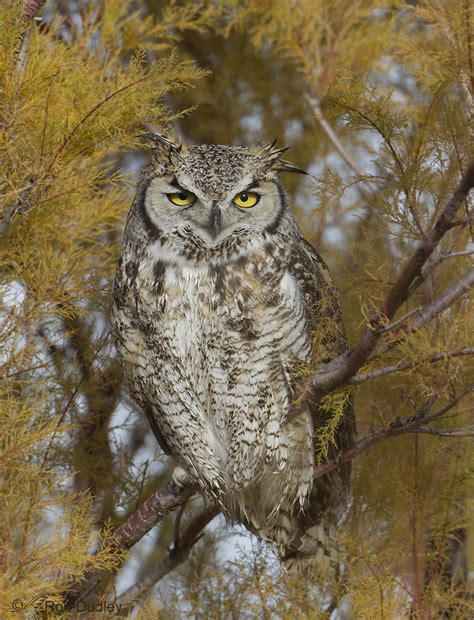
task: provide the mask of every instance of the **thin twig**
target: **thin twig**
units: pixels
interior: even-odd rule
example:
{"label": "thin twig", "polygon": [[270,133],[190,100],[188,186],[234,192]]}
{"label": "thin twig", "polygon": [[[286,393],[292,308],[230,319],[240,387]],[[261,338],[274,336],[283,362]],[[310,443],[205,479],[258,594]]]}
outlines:
{"label": "thin twig", "polygon": [[382,334],[385,334],[393,331],[399,327],[420,310],[420,306],[405,313],[400,317],[396,320],[385,326],[380,330]]}
{"label": "thin twig", "polygon": [[[170,512],[182,504],[189,496],[191,491],[196,493],[197,487],[193,485],[178,487],[171,481],[156,491],[118,528],[107,542],[107,547],[112,550],[124,551],[129,549],[140,540],[158,523]],[[64,594],[65,606],[69,611],[80,601],[94,595],[101,580],[108,571],[104,570],[93,570],[86,574],[79,584],[73,584]]]}
{"label": "thin twig", "polygon": [[456,357],[468,355],[474,355],[474,348],[468,348],[459,350],[435,354],[426,359],[421,361],[407,360],[402,361],[397,364],[383,368],[376,369],[366,373],[353,376],[347,383],[350,384],[355,384],[364,382],[373,379],[388,375],[400,371],[410,369],[421,363],[435,363]]}
{"label": "thin twig", "polygon": [[411,329],[420,327],[429,321],[451,305],[455,300],[465,294],[474,284],[474,268],[461,279],[456,282],[431,302],[420,308],[410,321],[411,325]]}
{"label": "thin twig", "polygon": [[336,469],[343,463],[348,462],[377,443],[385,439],[403,434],[414,432],[421,428],[430,428],[425,426],[428,422],[438,421],[444,418],[445,414],[458,404],[465,396],[474,390],[474,384],[469,386],[453,399],[444,407],[433,414],[429,414],[429,410],[433,401],[428,401],[418,411],[414,416],[404,420],[397,420],[388,427],[378,429],[366,435],[359,439],[351,446],[343,451],[334,458],[328,460],[316,466],[313,471],[313,478],[317,479]]}
{"label": "thin twig", "polygon": [[[363,178],[367,176],[365,173],[358,165],[345,148],[323,114],[321,107],[320,102],[316,97],[306,94],[306,98],[316,118],[332,144],[343,160],[356,175]],[[377,187],[369,181],[366,182],[372,192],[377,191]]]}
{"label": "thin twig", "polygon": [[150,72],[149,74],[126,85],[112,92],[101,100],[89,110],[86,113],[76,124],[69,133],[65,136],[53,155],[46,172],[49,173],[52,169],[54,164],[64,149],[70,142],[76,133],[98,109],[115,97],[127,90],[152,78],[156,73]]}
{"label": "thin twig", "polygon": [[[47,447],[42,461],[41,468],[44,467],[55,439],[57,430],[62,424],[70,408],[87,378],[88,373],[82,372],[80,379],[70,396],[59,416],[56,425],[56,429],[54,430]],[[92,367],[108,337],[109,333],[108,330],[104,337],[99,342],[95,352],[88,363],[88,371]]]}
{"label": "thin twig", "polygon": [[448,250],[444,252],[440,252],[437,256],[432,256],[417,278],[413,282],[409,289],[409,295],[412,295],[414,291],[418,289],[431,275],[435,270],[441,264],[446,260],[452,258],[466,256],[471,254],[474,252],[471,250],[456,252],[451,251],[456,245],[463,233],[463,229],[467,222],[464,222],[453,239]]}
{"label": "thin twig", "polygon": [[[39,365],[21,369],[10,373],[7,373],[4,375],[6,379],[23,374],[28,373],[30,373],[35,370],[42,369],[46,368],[51,362],[46,362],[44,363]],[[6,367],[7,364],[2,365]]]}
{"label": "thin twig", "polygon": [[165,558],[148,571],[145,577],[140,581],[129,588],[116,598],[108,597],[116,604],[126,608],[137,602],[137,600],[176,567],[186,561],[193,546],[200,540],[202,536],[201,531],[216,517],[220,510],[215,506],[211,505],[206,508],[195,517],[188,526],[184,533],[179,539],[176,544],[168,553]]}
{"label": "thin twig", "polygon": [[[461,205],[474,185],[474,160],[467,168],[451,198],[438,217],[431,231],[420,243],[389,292],[381,309],[370,319],[369,324],[357,345],[319,368],[310,379],[303,383],[297,391],[297,396],[288,416],[289,420],[303,409],[307,400],[318,400],[325,393],[332,391],[347,383],[367,361],[374,350],[388,321],[392,320],[396,312],[408,298],[410,294],[410,287],[435,249],[442,238],[451,227],[452,222]],[[445,308],[471,285],[474,274],[470,273],[463,279],[456,283],[420,312],[413,322],[417,325],[430,319]]]}
{"label": "thin twig", "polygon": [[446,437],[470,437],[474,436],[474,427],[463,429],[452,429],[450,430],[434,429],[430,427],[421,426],[421,427],[412,430],[409,432],[416,433],[429,434],[437,436]]}
{"label": "thin twig", "polygon": [[451,305],[455,300],[465,294],[470,287],[474,285],[473,275],[474,269],[465,276],[460,281],[456,282],[428,304],[417,308],[404,315],[401,319],[392,323],[384,329],[382,333],[389,331],[393,332],[391,339],[387,342],[383,343],[376,348],[374,353],[377,357],[397,346],[407,335],[418,329],[438,315]]}
{"label": "thin twig", "polygon": [[467,256],[473,255],[474,254],[474,250],[463,250],[465,251],[452,252],[444,256],[443,255],[443,260],[446,260],[452,258]]}

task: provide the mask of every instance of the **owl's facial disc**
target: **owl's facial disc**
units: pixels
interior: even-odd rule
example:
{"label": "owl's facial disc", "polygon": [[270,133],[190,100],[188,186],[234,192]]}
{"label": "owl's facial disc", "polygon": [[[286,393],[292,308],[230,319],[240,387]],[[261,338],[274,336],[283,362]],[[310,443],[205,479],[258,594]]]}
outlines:
{"label": "owl's facial disc", "polygon": [[157,177],[151,181],[146,194],[145,204],[148,215],[156,226],[163,231],[173,234],[186,228],[191,228],[208,246],[214,246],[238,229],[253,229],[257,231],[268,230],[281,215],[284,205],[279,187],[273,179],[255,180],[251,175],[247,174],[225,192],[205,191],[186,175]]}

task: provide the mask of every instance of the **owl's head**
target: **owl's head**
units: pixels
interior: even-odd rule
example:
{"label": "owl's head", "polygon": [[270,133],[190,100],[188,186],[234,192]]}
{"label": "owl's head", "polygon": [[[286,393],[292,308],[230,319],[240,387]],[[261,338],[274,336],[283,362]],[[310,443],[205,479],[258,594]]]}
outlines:
{"label": "owl's head", "polygon": [[154,154],[151,174],[143,194],[143,207],[151,224],[165,233],[179,235],[190,230],[199,236],[206,245],[214,246],[238,229],[274,232],[290,209],[284,191],[278,179],[278,172],[305,172],[281,158],[282,153],[288,149],[275,148],[275,142],[253,149],[242,146],[208,145],[194,145],[185,147],[157,134],[146,134],[152,143]]}

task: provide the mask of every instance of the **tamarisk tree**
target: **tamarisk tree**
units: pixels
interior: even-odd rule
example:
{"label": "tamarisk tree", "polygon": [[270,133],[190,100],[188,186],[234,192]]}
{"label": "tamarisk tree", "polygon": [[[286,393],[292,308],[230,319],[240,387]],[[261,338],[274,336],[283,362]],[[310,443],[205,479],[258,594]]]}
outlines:
{"label": "tamarisk tree", "polygon": [[[56,603],[65,615],[102,601],[131,614],[141,605],[141,615],[179,617],[186,611],[202,617],[328,617],[332,611],[350,609],[355,617],[470,617],[474,611],[469,572],[474,570],[472,508],[472,331],[472,189],[474,185],[474,15],[467,1],[424,0],[419,3],[341,0],[181,2],[9,0],[0,6],[0,282],[1,462],[0,601],[1,617],[15,617],[30,604]],[[298,416],[305,402],[314,400],[336,412],[322,435],[314,475],[320,476],[352,460],[352,493],[339,527],[345,558],[341,577],[324,584],[294,584],[256,540],[228,560],[218,555],[218,541],[231,536],[216,508],[204,502],[196,486],[175,487],[169,480],[171,465],[156,445],[145,420],[128,398],[108,329],[112,278],[136,172],[147,160],[139,135],[149,128],[176,133],[188,142],[255,144],[275,137],[293,146],[292,160],[309,171],[308,179],[284,179],[294,199],[301,228],[330,265],[342,298],[350,345],[344,353],[319,367],[304,368],[289,416]],[[337,413],[353,396],[359,433],[353,445],[328,460],[326,450],[334,440]]]}

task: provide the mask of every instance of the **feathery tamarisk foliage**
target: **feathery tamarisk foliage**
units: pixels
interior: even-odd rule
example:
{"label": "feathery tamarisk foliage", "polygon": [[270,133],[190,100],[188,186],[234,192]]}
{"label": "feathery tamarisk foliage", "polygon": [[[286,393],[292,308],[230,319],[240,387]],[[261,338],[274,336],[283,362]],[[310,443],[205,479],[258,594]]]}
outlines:
{"label": "feathery tamarisk foliage", "polygon": [[[206,616],[323,617],[333,608],[348,605],[356,617],[469,617],[474,611],[467,575],[474,567],[467,542],[473,538],[472,509],[472,311],[467,301],[472,284],[472,207],[474,10],[465,0],[380,3],[376,0],[171,1],[134,3],[127,0],[71,2],[9,0],[0,6],[0,172],[1,366],[1,615],[15,617],[11,601],[42,595],[73,607],[78,600],[120,601],[131,610],[159,582],[165,585],[142,612],[156,618],[157,606],[173,618],[187,611]],[[277,136],[293,146],[292,160],[312,173],[310,180],[283,179],[294,199],[302,228],[331,266],[344,303],[344,313],[352,349],[323,368],[298,368],[300,387],[291,415],[297,415],[302,397],[326,399],[329,409],[345,400],[350,385],[355,397],[359,437],[352,447],[331,461],[319,453],[314,475],[321,475],[349,459],[353,461],[353,490],[339,528],[347,559],[342,581],[304,586],[282,578],[272,559],[258,546],[229,563],[217,559],[212,535],[194,544],[213,513],[194,497],[174,534],[169,514],[193,489],[178,492],[166,485],[166,466],[156,467],[142,454],[155,449],[144,421],[130,410],[108,333],[110,286],[128,200],[129,172],[141,154],[138,136],[147,125],[174,129],[188,142],[253,143]],[[127,552],[139,564],[132,583],[120,584]],[[160,520],[159,531],[141,557],[133,546]],[[330,425],[320,430],[323,448],[334,439]],[[184,562],[178,579],[160,582],[166,574]]]}
{"label": "feathery tamarisk foliage", "polygon": [[[192,61],[179,59],[172,53],[172,23],[181,19],[180,8],[170,10],[166,24],[142,17],[128,0],[81,4],[80,26],[67,7],[46,3],[43,22],[31,19],[44,3],[12,1],[0,6],[0,238],[1,312],[0,355],[2,392],[1,405],[1,539],[0,616],[13,615],[12,601],[18,599],[25,605],[37,595],[59,603],[68,585],[91,570],[112,570],[122,559],[122,552],[105,544],[113,525],[135,508],[141,494],[161,481],[161,475],[144,478],[143,469],[127,468],[142,443],[139,424],[126,448],[131,452],[116,457],[109,426],[122,394],[120,369],[111,353],[107,324],[111,282],[122,220],[129,200],[126,155],[136,149],[144,124],[152,122],[165,128],[176,116],[163,103],[164,94],[193,85],[204,73]],[[147,62],[143,42],[162,53],[154,63]]]}

